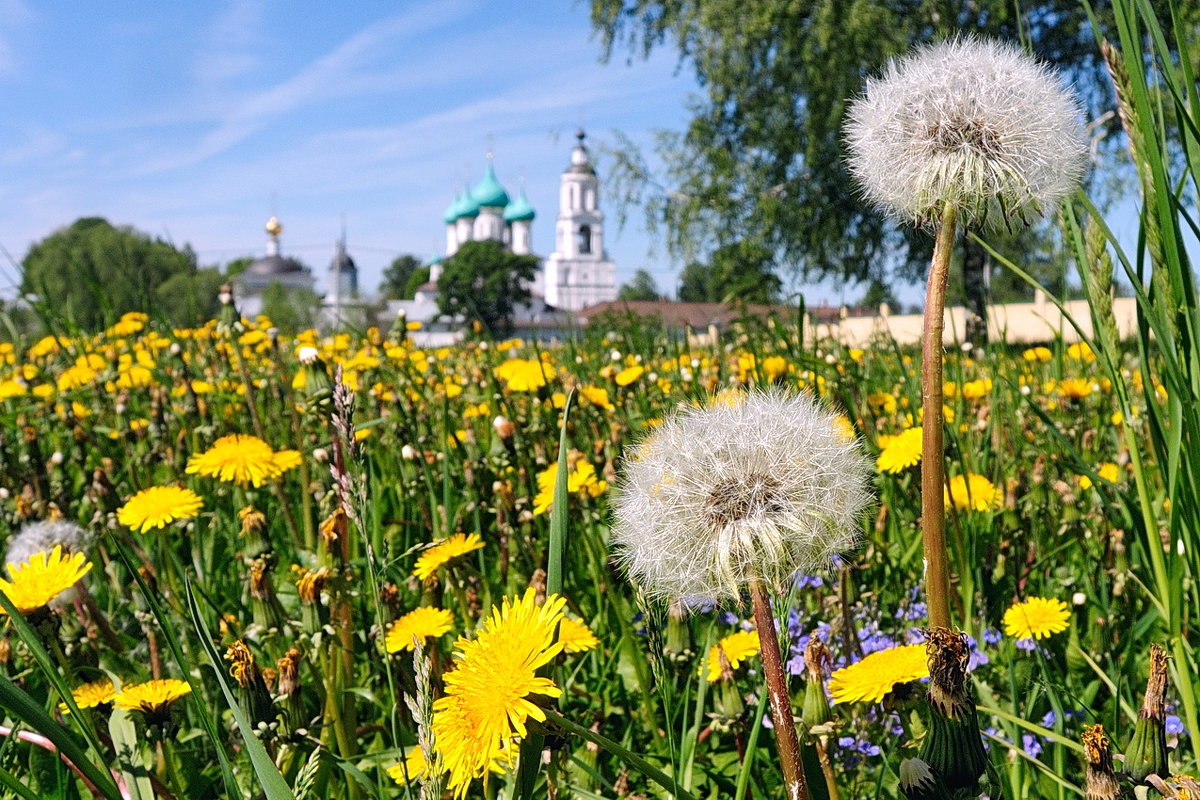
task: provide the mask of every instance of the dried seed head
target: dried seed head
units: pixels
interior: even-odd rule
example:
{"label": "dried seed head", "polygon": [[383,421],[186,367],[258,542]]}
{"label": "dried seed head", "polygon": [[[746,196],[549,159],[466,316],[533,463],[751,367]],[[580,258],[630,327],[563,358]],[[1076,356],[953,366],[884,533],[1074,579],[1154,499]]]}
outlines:
{"label": "dried seed head", "polygon": [[1077,100],[1061,86],[1059,77],[1015,47],[1001,42],[964,37],[928,46],[890,64],[884,76],[868,80],[864,93],[851,104],[845,131],[849,152],[849,166],[869,201],[898,218],[921,225],[936,220],[946,205],[954,206],[967,226],[1027,221],[1031,214],[1051,213],[1060,200],[1075,188],[1084,166],[1087,151]]}
{"label": "dried seed head", "polygon": [[629,453],[616,495],[613,537],[617,559],[647,595],[667,599],[737,600],[744,585],[752,579],[783,585],[796,571],[825,567],[855,545],[871,497],[866,486],[871,467],[858,442],[845,439],[834,414],[812,397],[776,391],[723,394],[704,407],[683,407]]}

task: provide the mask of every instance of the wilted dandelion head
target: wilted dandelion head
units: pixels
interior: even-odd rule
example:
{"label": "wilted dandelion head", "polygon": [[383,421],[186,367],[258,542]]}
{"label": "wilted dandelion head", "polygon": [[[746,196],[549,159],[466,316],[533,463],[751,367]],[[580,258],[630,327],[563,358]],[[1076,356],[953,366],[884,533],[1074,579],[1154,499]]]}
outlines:
{"label": "wilted dandelion head", "polygon": [[17,535],[9,540],[5,557],[5,563],[19,563],[27,561],[34,553],[49,552],[57,546],[70,553],[86,553],[90,547],[94,537],[89,531],[74,523],[64,520],[46,520],[25,524]]}
{"label": "wilted dandelion head", "polygon": [[851,104],[845,129],[851,169],[868,200],[895,216],[921,225],[937,219],[947,204],[955,207],[965,225],[997,224],[1015,219],[1026,221],[1031,214],[1049,213],[1074,188],[1082,172],[1087,151],[1077,99],[1061,85],[1057,74],[1007,43],[967,37],[928,46],[890,64],[882,77],[867,80],[864,93]]}
{"label": "wilted dandelion head", "polygon": [[862,513],[872,498],[866,488],[871,466],[857,441],[846,438],[836,424],[836,416],[810,396],[774,391],[721,396],[704,407],[683,407],[637,446],[627,458],[615,503],[613,537],[617,559],[646,594],[663,598],[734,600],[748,581],[758,579],[778,586],[798,571],[823,567],[856,544]]}

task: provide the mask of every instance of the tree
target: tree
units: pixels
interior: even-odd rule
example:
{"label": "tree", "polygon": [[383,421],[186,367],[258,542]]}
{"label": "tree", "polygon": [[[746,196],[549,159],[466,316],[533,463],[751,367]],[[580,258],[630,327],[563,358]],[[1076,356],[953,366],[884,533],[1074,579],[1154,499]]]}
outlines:
{"label": "tree", "polygon": [[653,278],[649,272],[644,269],[638,269],[634,274],[630,282],[622,285],[618,291],[617,299],[621,301],[657,301],[663,299]]}
{"label": "tree", "polygon": [[263,290],[261,313],[269,318],[274,326],[286,333],[292,333],[316,327],[321,309],[321,297],[315,292],[309,289],[288,288],[277,282],[272,282]]}
{"label": "tree", "polygon": [[728,244],[713,250],[708,266],[698,262],[690,262],[681,275],[679,299],[686,302],[737,302],[767,304],[775,302],[782,286],[780,279],[771,271],[771,253],[757,244],[743,241]]}
{"label": "tree", "polygon": [[[878,73],[889,58],[908,52],[912,46],[966,31],[1016,41],[1027,35],[1035,54],[1066,71],[1093,112],[1111,105],[1108,86],[1084,5],[1074,0],[1043,0],[1015,5],[1009,0],[911,2],[863,0],[592,0],[591,17],[607,59],[623,46],[642,58],[663,46],[678,51],[681,65],[692,69],[703,92],[692,99],[690,122],[684,132],[660,132],[655,149],[664,167],[658,176],[626,141],[618,149],[609,180],[626,206],[644,206],[649,225],[664,224],[669,250],[687,261],[706,249],[734,242],[752,242],[770,252],[774,266],[795,270],[801,277],[859,281],[885,277],[891,266],[906,281],[926,274],[933,237],[887,220],[860,199],[843,162],[841,133],[847,100],[860,92],[866,75]],[[978,275],[989,267],[986,253],[965,236],[963,262]],[[1194,30],[1195,2],[1187,2],[1183,17]],[[985,284],[977,279],[965,282],[974,288]]]}
{"label": "tree", "polygon": [[517,306],[532,299],[528,284],[534,279],[538,263],[536,256],[513,254],[498,243],[491,241],[465,242],[444,264],[438,283],[438,309],[443,315],[460,316],[472,323],[478,323],[483,333],[494,338],[502,338],[512,333],[513,315]]}
{"label": "tree", "polygon": [[192,272],[179,272],[164,281],[155,291],[158,307],[163,310],[172,325],[178,327],[196,326],[216,317],[220,308],[219,289],[226,279],[220,270],[214,267],[205,267]]}
{"label": "tree", "polygon": [[198,270],[194,253],[187,246],[181,250],[162,240],[155,239],[128,226],[114,227],[105,218],[80,218],[70,226],[56,231],[32,247],[23,259],[20,289],[24,295],[37,297],[50,314],[70,320],[86,331],[100,330],[128,311],[161,312],[159,289],[175,276],[195,276]]}
{"label": "tree", "polygon": [[[412,299],[416,287],[410,284],[412,277],[423,268],[421,260],[413,255],[405,254],[395,258],[384,271],[380,287],[380,295],[389,299]],[[428,280],[428,268],[424,268],[426,276]]]}

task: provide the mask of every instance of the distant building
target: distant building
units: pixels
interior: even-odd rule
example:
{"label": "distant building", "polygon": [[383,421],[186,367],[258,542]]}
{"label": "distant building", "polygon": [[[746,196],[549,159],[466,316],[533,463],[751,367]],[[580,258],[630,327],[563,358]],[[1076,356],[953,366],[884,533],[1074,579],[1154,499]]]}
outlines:
{"label": "distant building", "polygon": [[546,259],[543,271],[543,280],[546,302],[555,308],[576,311],[587,306],[616,299],[615,266],[604,249],[603,228],[603,214],[599,208],[599,180],[584,143],[585,134],[582,129],[577,132],[577,144],[572,150],[570,163],[560,180],[559,212],[556,223],[555,251]]}
{"label": "distant building", "polygon": [[268,237],[265,255],[255,260],[239,275],[233,278],[239,313],[248,318],[254,318],[262,312],[264,292],[274,284],[286,290],[314,290],[315,280],[310,270],[298,260],[283,256],[280,250],[280,236],[284,228],[276,216],[271,216],[265,226]]}

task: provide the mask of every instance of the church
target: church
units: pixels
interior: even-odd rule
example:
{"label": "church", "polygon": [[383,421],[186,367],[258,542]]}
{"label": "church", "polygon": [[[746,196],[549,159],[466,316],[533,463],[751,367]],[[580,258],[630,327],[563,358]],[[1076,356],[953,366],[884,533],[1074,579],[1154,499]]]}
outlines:
{"label": "church", "polygon": [[[559,209],[555,224],[555,249],[544,261],[531,289],[535,297],[557,311],[574,311],[616,298],[615,266],[604,250],[603,213],[599,207],[599,180],[585,144],[586,133],[579,129],[568,166],[560,178]],[[532,226],[537,214],[521,189],[514,200],[497,179],[490,152],[484,176],[472,190],[461,192],[443,215],[446,240],[444,257],[451,257],[462,244],[469,241],[490,240],[499,242],[516,254],[533,254]],[[441,267],[439,261],[431,268],[431,283],[435,285]]]}

